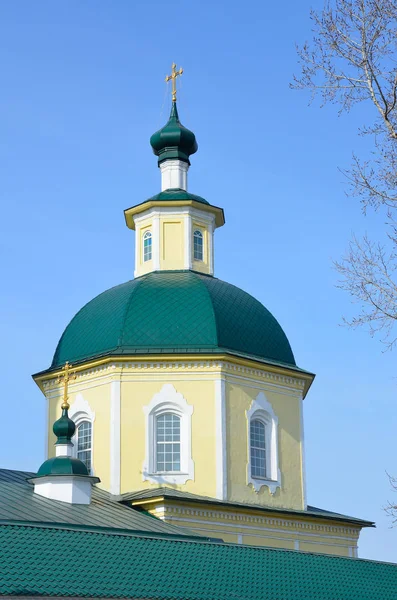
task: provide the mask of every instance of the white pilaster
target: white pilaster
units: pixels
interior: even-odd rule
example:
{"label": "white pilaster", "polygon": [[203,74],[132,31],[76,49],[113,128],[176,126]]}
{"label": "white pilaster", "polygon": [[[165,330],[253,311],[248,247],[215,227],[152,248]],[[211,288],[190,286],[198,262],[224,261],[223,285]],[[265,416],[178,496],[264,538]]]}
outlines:
{"label": "white pilaster", "polygon": [[191,214],[186,214],[184,219],[185,231],[185,242],[184,247],[185,245],[184,251],[185,249],[184,258],[184,268],[188,270],[192,269],[192,219]]}
{"label": "white pilaster", "polygon": [[152,250],[153,270],[156,271],[160,270],[160,215],[158,214],[153,217],[153,222],[152,229],[153,229],[152,236],[153,234],[152,241]]}
{"label": "white pilaster", "polygon": [[110,493],[116,495],[120,495],[120,467],[121,459],[120,436],[120,423],[121,401],[121,381],[112,381],[111,384],[110,411]]}
{"label": "white pilaster", "polygon": [[303,398],[301,394],[300,401],[300,416],[301,438],[301,450],[302,472],[302,486],[303,502],[304,510],[308,509],[307,508],[307,502],[306,479],[306,473],[305,450],[304,430],[303,407]]}
{"label": "white pilaster", "polygon": [[214,222],[212,221],[208,228],[208,235],[209,239],[208,243],[209,261],[209,271],[210,275],[214,275]]}
{"label": "white pilaster", "polygon": [[141,234],[140,229],[138,226],[135,233],[135,264],[134,277],[138,277],[138,271],[140,259],[140,248]]}
{"label": "white pilaster", "polygon": [[221,500],[227,499],[227,469],[226,434],[226,401],[225,380],[221,377],[215,381],[215,402],[216,424],[216,497]]}
{"label": "white pilaster", "polygon": [[187,173],[189,166],[186,162],[178,160],[166,160],[160,164],[161,176],[161,190],[173,189],[177,188],[187,190]]}

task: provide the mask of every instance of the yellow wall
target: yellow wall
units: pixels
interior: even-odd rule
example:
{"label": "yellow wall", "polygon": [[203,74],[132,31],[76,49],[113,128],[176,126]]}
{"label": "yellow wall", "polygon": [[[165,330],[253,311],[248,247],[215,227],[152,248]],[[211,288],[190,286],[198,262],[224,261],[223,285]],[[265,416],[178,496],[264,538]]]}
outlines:
{"label": "yellow wall", "polygon": [[182,219],[174,218],[161,218],[160,223],[160,268],[163,270],[182,270],[184,267],[184,224]]}
{"label": "yellow wall", "polygon": [[226,383],[227,409],[227,433],[229,500],[241,502],[248,502],[270,506],[303,510],[304,506],[302,472],[302,456],[300,422],[300,400],[294,392],[283,391],[283,393],[275,391],[265,390],[266,398],[271,404],[278,419],[278,448],[279,466],[281,473],[281,487],[272,495],[267,486],[263,486],[257,493],[251,485],[247,486],[248,432],[248,422],[246,414],[259,391],[256,387],[251,387],[246,383]]}
{"label": "yellow wall", "polygon": [[[143,480],[142,474],[146,451],[146,433],[144,409],[165,384],[172,384],[193,409],[191,420],[192,456],[194,463],[194,479],[178,485],[165,484],[201,496],[215,497],[219,488],[217,431],[219,435],[219,400],[216,396],[217,384],[222,376],[225,381],[227,488],[227,500],[241,503],[245,506],[227,511],[215,504],[208,507],[163,511],[153,510],[153,514],[177,525],[195,529],[204,535],[221,538],[230,542],[305,550],[350,556],[356,552],[359,528],[329,524],[313,519],[305,523],[302,517],[265,515],[253,506],[260,504],[269,507],[303,510],[302,454],[300,423],[301,397],[303,381],[256,368],[250,369],[231,362],[213,360],[199,361],[180,358],[170,362],[163,358],[150,361],[116,360],[79,372],[77,379],[70,385],[69,398],[72,409],[79,394],[95,413],[93,428],[93,471],[101,480],[100,487],[111,490],[110,463],[112,381],[120,382],[120,493],[158,487],[163,484]],[[278,418],[279,464],[282,476],[281,487],[273,496],[265,486],[257,494],[247,482],[248,436],[247,411],[260,391],[264,392]],[[54,456],[54,437],[51,424],[61,415],[61,390],[53,373],[42,386],[49,400],[49,456]]]}
{"label": "yellow wall", "polygon": [[[95,418],[93,424],[93,449],[92,458],[93,474],[101,478],[100,486],[108,490],[110,486],[110,460],[108,439],[110,439],[110,416],[109,412],[110,408],[109,404],[110,394],[110,382],[97,382],[93,385],[76,385],[72,386],[69,394],[69,402],[72,408],[78,394],[83,394],[84,400],[87,401],[91,409],[95,414]],[[53,423],[61,416],[61,406],[62,402],[61,391],[57,385],[58,396],[49,400],[49,417],[48,430],[49,434],[48,453],[49,457],[55,456],[55,443],[56,439],[53,433],[52,428]]]}
{"label": "yellow wall", "polygon": [[[201,381],[177,378],[168,375],[167,382],[173,384],[177,391],[183,395],[189,405],[195,406],[191,419],[192,437],[192,456],[195,466],[194,481],[189,480],[183,485],[166,485],[198,494],[214,496],[216,491],[215,470],[215,426],[214,385],[212,381]],[[130,381],[121,384],[121,493],[147,488],[155,488],[159,485],[148,481],[143,481],[142,470],[145,458],[145,415],[142,407],[149,404],[155,394],[159,393],[165,381],[154,380],[149,376],[146,381]]]}
{"label": "yellow wall", "polygon": [[[165,214],[158,217],[148,217],[139,221],[136,226],[136,274],[140,276],[152,271],[155,269],[154,255],[156,246],[158,241],[159,247],[159,264],[158,268],[161,270],[182,270],[187,268],[185,252],[187,222],[185,219],[185,215],[181,213],[180,215],[176,214],[170,215]],[[194,270],[208,274],[210,271],[210,236],[207,223],[196,218],[191,224],[190,238],[191,246],[191,265]],[[198,227],[203,234],[203,261],[194,260],[193,243],[193,233]],[[152,259],[145,262],[143,260],[143,236],[148,229],[152,234]],[[153,225],[154,218],[159,219],[159,240],[155,240],[157,230]]]}

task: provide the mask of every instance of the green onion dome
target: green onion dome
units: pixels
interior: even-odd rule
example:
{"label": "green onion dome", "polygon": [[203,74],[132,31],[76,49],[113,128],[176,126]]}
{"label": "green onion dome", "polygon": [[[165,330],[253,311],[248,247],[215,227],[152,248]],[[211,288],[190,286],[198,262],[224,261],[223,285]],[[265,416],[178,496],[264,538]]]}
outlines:
{"label": "green onion dome", "polygon": [[56,368],[68,361],[75,363],[106,356],[165,354],[217,354],[228,353],[296,368],[293,354],[286,335],[273,315],[257,300],[239,288],[213,277],[190,271],[165,271],[150,273],[105,291],[83,307],[70,322],[59,341],[51,367]]}
{"label": "green onion dome", "polygon": [[73,436],[75,432],[75,423],[69,418],[67,409],[62,409],[62,416],[58,420],[54,422],[53,427],[53,431],[55,435],[58,439],[56,444],[70,443]]}
{"label": "green onion dome", "polygon": [[198,147],[194,133],[183,126],[180,122],[177,109],[176,102],[173,102],[172,105],[170,117],[166,125],[151,136],[150,141],[154,153],[158,158],[158,164],[167,159],[177,159],[186,162],[190,165],[189,156],[195,153],[198,149]]}
{"label": "green onion dome", "polygon": [[43,477],[51,475],[59,475],[63,476],[78,475],[85,476],[89,475],[86,465],[81,460],[67,456],[58,456],[49,459],[44,462],[38,470],[37,477]]}

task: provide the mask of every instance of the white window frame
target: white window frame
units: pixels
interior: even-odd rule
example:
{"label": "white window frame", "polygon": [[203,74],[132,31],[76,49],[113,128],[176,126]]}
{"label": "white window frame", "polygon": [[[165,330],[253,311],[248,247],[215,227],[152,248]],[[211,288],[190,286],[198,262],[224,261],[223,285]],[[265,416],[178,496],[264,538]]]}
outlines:
{"label": "white window frame", "polygon": [[88,402],[84,398],[82,394],[77,394],[75,400],[71,405],[69,411],[69,416],[75,424],[76,428],[76,432],[72,439],[73,447],[72,455],[76,458],[77,456],[77,428],[83,421],[87,421],[91,423],[91,468],[90,475],[95,475],[94,464],[94,430],[95,412],[91,408]]}
{"label": "white window frame", "polygon": [[[142,262],[145,263],[151,261],[153,257],[153,236],[151,230],[147,230],[143,233],[142,240]],[[145,240],[150,238],[150,258],[145,259]]]}
{"label": "white window frame", "polygon": [[79,442],[79,427],[85,423],[87,423],[91,426],[90,433],[90,468],[89,472],[91,475],[92,469],[93,446],[92,443],[92,422],[87,418],[80,420],[78,424],[76,426],[76,431],[74,437],[74,448],[75,458],[79,458],[78,446]]}
{"label": "white window frame", "polygon": [[[158,454],[159,444],[167,444],[167,442],[159,442],[158,437],[158,418],[164,415],[171,415],[179,419],[179,441],[172,441],[168,442],[171,446],[176,443],[179,444],[179,454],[181,458],[182,439],[181,438],[181,429],[182,423],[180,415],[173,410],[172,411],[162,412],[156,414],[154,420],[154,425],[155,429],[154,433],[155,439],[155,458],[154,456],[155,464],[155,472],[169,475],[175,473],[180,473],[181,468],[178,470],[173,470],[161,471],[158,466]],[[179,459],[180,468],[181,466],[181,459]]]}
{"label": "white window frame", "polygon": [[[198,227],[195,227],[193,231],[193,260],[199,262],[204,262],[204,234],[202,230]],[[200,259],[195,257],[195,252],[194,248],[195,244],[195,236],[196,232],[200,234],[202,243],[202,256]]]}
{"label": "white window frame", "polygon": [[[269,462],[269,446],[270,440],[269,429],[270,431],[269,423],[267,419],[265,420],[262,415],[260,416],[255,416],[250,419],[250,432],[249,430],[250,437],[249,441],[250,451],[250,461],[252,456],[251,431],[251,426],[254,421],[258,422],[263,425],[264,431],[264,448],[263,448],[265,456],[265,463],[264,467],[265,475],[264,477],[258,476],[251,476],[254,478],[265,480],[267,479],[267,475],[270,473]],[[259,446],[254,446],[254,448],[259,449]],[[251,465],[251,471],[252,469],[252,463]]]}
{"label": "white window frame", "polygon": [[[267,486],[272,495],[276,492],[277,488],[281,488],[281,474],[278,461],[278,419],[271,404],[267,399],[264,393],[260,392],[252,402],[250,408],[246,411],[247,423],[247,485],[251,484],[254,489],[258,493],[262,487]],[[251,458],[251,447],[250,443],[251,437],[251,421],[258,420],[262,421],[265,426],[266,473],[266,478],[252,477]]]}
{"label": "white window frame", "polygon": [[[193,411],[193,406],[189,405],[181,393],[178,393],[172,384],[164,384],[159,393],[155,394],[149,404],[143,407],[145,418],[145,458],[142,470],[142,480],[154,483],[164,483],[183,484],[190,480],[194,480],[194,462],[192,458],[191,425],[191,418]],[[165,413],[172,413],[176,415],[180,418],[180,450],[181,470],[177,472],[156,472],[156,417]]]}

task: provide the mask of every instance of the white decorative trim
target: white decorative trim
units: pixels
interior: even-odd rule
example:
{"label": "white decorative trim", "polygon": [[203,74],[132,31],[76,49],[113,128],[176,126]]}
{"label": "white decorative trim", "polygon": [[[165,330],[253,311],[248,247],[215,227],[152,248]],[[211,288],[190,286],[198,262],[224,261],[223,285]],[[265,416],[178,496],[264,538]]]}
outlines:
{"label": "white decorative trim", "polygon": [[227,458],[226,435],[226,405],[225,382],[224,378],[220,378],[215,381],[215,404],[216,426],[216,497],[222,500],[227,499]]}
{"label": "white decorative trim", "polygon": [[152,246],[152,250],[153,270],[155,271],[160,270],[160,214],[153,216],[152,227],[153,231]]}
{"label": "white decorative trim", "polygon": [[76,396],[75,400],[70,407],[69,412],[69,417],[74,421],[76,425],[83,420],[89,420],[94,423],[95,417],[95,412],[91,408],[87,400],[85,400],[82,394],[78,393]]}
{"label": "white decorative trim", "polygon": [[209,266],[209,274],[212,275],[214,274],[214,222],[209,223],[208,232],[208,244],[209,262],[208,260]]}
{"label": "white decorative trim", "polygon": [[[277,488],[281,487],[281,474],[278,465],[278,418],[275,414],[272,406],[265,396],[264,392],[260,392],[252,402],[250,408],[246,411],[247,423],[247,448],[248,454],[247,459],[247,485],[251,484],[257,493],[258,493],[263,486],[267,486],[272,495],[275,493]],[[266,471],[271,476],[265,479],[252,477],[251,473],[250,446],[250,425],[253,419],[259,419],[265,424],[266,446]]]}
{"label": "white decorative trim", "polygon": [[[194,480],[194,464],[191,453],[192,444],[191,439],[191,416],[193,412],[193,406],[189,405],[181,393],[178,393],[172,384],[164,384],[159,393],[155,394],[149,404],[142,408],[145,414],[146,438],[145,450],[146,450],[142,471],[142,479],[155,483],[185,484],[189,480]],[[156,473],[155,468],[156,443],[155,436],[155,421],[156,417],[165,412],[171,412],[179,416],[181,420],[181,426],[180,430],[181,440],[181,472],[175,473]]]}
{"label": "white decorative trim", "polygon": [[120,428],[121,424],[120,420],[121,402],[121,384],[120,380],[111,381],[110,400],[110,493],[118,496],[121,492],[120,477],[121,451],[120,438]]}
{"label": "white decorative trim", "polygon": [[189,270],[192,269],[192,218],[191,214],[186,214],[184,218],[184,224],[185,230],[184,234],[185,240],[185,245],[184,268]]}
{"label": "white decorative trim", "polygon": [[306,475],[306,471],[305,448],[304,426],[303,409],[303,399],[300,395],[299,403],[300,419],[301,441],[301,461],[302,483],[302,490],[304,510],[308,509],[307,508],[307,498]]}
{"label": "white decorative trim", "polygon": [[[262,389],[261,380],[266,381],[266,385],[281,392],[285,387],[296,386],[302,390],[305,386],[305,380],[294,377],[268,371],[265,364],[262,369],[245,366],[227,361],[191,359],[181,360],[168,360],[164,358],[161,362],[148,360],[144,361],[119,360],[101,364],[81,370],[76,373],[77,379],[70,386],[71,393],[80,388],[86,390],[87,383],[86,379],[90,379],[90,384],[99,385],[105,385],[110,381],[116,370],[121,371],[145,372],[162,370],[166,375],[167,368],[180,371],[186,370],[199,372],[205,369],[212,369],[218,371],[222,371],[228,376],[252,382],[254,387],[259,385],[258,389]],[[42,386],[48,399],[59,398],[63,392],[57,381],[58,377],[54,376],[42,382]],[[289,389],[298,395],[301,391]]]}
{"label": "white decorative trim", "polygon": [[300,541],[296,539],[294,541],[294,550],[299,551],[300,549]]}
{"label": "white decorative trim", "polygon": [[[292,528],[304,532],[304,535],[316,535],[326,533],[336,539],[340,539],[340,535],[349,536],[354,541],[358,539],[361,526],[355,528],[338,525],[328,525],[302,520],[298,515],[296,519],[290,519],[275,517],[270,517],[258,515],[200,508],[185,507],[181,505],[163,506],[164,513],[211,519],[211,524],[217,524],[223,521],[229,521],[228,526],[243,529],[247,529],[263,528],[263,526],[268,526],[282,529],[285,528]],[[308,519],[316,518],[311,514],[307,514]],[[246,505],[245,508],[256,508]],[[244,525],[245,522],[250,525]],[[344,537],[341,539],[348,539]]]}

